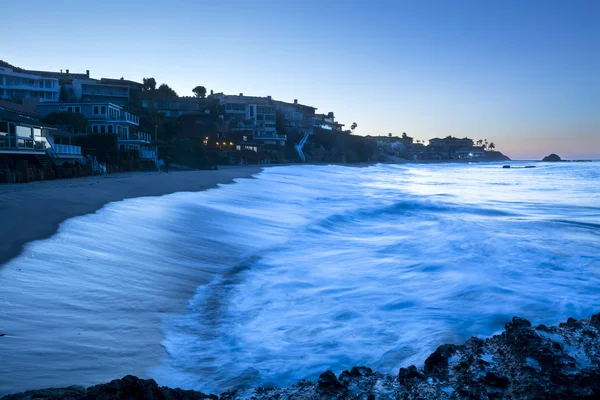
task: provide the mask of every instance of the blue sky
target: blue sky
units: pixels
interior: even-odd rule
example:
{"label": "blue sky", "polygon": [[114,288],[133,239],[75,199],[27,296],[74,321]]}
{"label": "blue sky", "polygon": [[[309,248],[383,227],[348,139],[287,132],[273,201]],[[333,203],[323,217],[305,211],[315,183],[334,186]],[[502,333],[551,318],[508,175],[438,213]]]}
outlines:
{"label": "blue sky", "polygon": [[266,96],[316,106],[322,112],[332,111],[347,127],[356,120],[359,134],[408,134],[419,139],[450,135],[487,139],[512,158],[538,158],[553,151],[567,157],[600,158],[600,1],[530,1],[436,0],[402,1],[308,0],[134,1],[30,1],[3,4],[3,27],[0,36],[0,59],[25,68],[80,71],[90,70],[93,77],[121,77],[136,80],[151,76],[172,86],[180,95],[190,95],[193,87],[200,84],[219,92]]}

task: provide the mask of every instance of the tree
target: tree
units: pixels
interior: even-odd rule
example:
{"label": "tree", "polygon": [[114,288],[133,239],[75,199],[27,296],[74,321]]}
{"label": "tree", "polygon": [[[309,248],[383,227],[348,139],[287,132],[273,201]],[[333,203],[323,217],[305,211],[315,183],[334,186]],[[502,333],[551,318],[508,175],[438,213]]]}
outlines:
{"label": "tree", "polygon": [[164,95],[165,97],[174,98],[178,97],[177,93],[171,88],[166,84],[163,83],[158,87],[157,92],[158,92]]}
{"label": "tree", "polygon": [[481,147],[483,143],[483,140],[479,139],[480,140],[477,140],[476,144]]}
{"label": "tree", "polygon": [[405,139],[409,136],[404,132],[402,134],[402,138]]}
{"label": "tree", "polygon": [[388,133],[388,137],[392,137],[392,133],[390,133],[392,132]]}
{"label": "tree", "polygon": [[355,122],[353,122],[351,126],[351,130],[354,131],[357,127],[357,123]]}
{"label": "tree", "polygon": [[62,127],[62,128],[71,132],[72,133],[85,133],[87,128],[88,123],[87,119],[82,115],[84,114],[69,112],[53,112],[41,118],[42,122],[53,125]]}
{"label": "tree", "polygon": [[494,150],[496,146],[495,145],[492,141],[488,146],[489,151],[490,150]]}
{"label": "tree", "polygon": [[69,94],[65,86],[61,86],[60,88],[59,95],[59,101],[64,102],[68,101],[69,99]]}
{"label": "tree", "polygon": [[151,77],[152,78],[143,78],[143,90],[145,91],[149,91],[156,90],[156,81],[155,79]]}
{"label": "tree", "polygon": [[192,91],[198,99],[199,98],[205,98],[207,90],[206,89],[204,86],[196,86]]}

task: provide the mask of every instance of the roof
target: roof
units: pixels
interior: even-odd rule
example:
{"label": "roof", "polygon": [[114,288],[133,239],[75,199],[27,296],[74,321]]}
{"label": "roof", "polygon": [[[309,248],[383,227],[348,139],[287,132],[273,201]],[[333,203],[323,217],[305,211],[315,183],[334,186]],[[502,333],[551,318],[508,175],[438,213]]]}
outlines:
{"label": "roof", "polygon": [[66,102],[42,102],[37,104],[36,107],[41,106],[76,106],[87,105],[85,106],[94,105],[109,105],[123,110],[123,107],[109,101],[68,101]]}
{"label": "roof", "polygon": [[450,136],[447,137],[443,138],[435,138],[429,139],[429,141],[438,140],[470,140],[474,140],[467,137],[463,138],[459,138]]}
{"label": "roof", "polygon": [[273,103],[277,105],[285,106],[298,107],[310,109],[315,110],[318,108],[310,106],[301,104],[299,103],[290,103],[278,100],[272,100]]}
{"label": "roof", "polygon": [[0,99],[0,109],[2,109],[23,114],[27,114],[27,115],[35,117],[40,116],[34,108],[28,107],[21,104],[5,100]]}
{"label": "roof", "polygon": [[96,83],[104,84],[108,84],[122,86],[129,86],[129,87],[133,86],[142,89],[144,84],[137,82],[123,79],[123,78],[118,79],[108,78],[102,78]]}
{"label": "roof", "polygon": [[13,122],[15,123],[33,126],[38,126],[49,127],[50,125],[45,124],[41,123],[38,119],[20,114],[16,112],[5,110],[0,110],[0,120]]}

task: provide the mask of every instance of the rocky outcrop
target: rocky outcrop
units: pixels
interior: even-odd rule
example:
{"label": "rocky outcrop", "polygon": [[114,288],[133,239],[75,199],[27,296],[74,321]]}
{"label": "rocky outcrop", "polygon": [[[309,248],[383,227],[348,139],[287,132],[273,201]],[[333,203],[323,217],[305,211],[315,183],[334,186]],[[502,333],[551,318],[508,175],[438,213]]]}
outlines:
{"label": "rocky outcrop", "polygon": [[600,399],[600,313],[588,319],[576,320],[571,318],[555,327],[533,326],[527,320],[516,317],[506,324],[504,332],[485,340],[473,337],[461,345],[449,344],[442,345],[426,359],[422,369],[412,366],[400,369],[398,375],[382,374],[365,367],[355,367],[336,376],[332,371],[323,372],[317,382],[301,381],[287,388],[261,388],[229,391],[217,396],[190,391],[160,387],[152,380],[142,380],[132,376],[88,388],[74,387],[33,391],[7,396],[0,400],[53,399],[216,399],[227,400],[250,399],[262,400],[273,399],[411,399]]}
{"label": "rocky outcrop", "polygon": [[511,161],[511,159],[510,158],[499,151],[495,151],[489,150],[490,151],[485,151],[484,158],[485,161]]}
{"label": "rocky outcrop", "polygon": [[543,162],[556,162],[563,161],[559,155],[553,153],[547,156],[542,159]]}

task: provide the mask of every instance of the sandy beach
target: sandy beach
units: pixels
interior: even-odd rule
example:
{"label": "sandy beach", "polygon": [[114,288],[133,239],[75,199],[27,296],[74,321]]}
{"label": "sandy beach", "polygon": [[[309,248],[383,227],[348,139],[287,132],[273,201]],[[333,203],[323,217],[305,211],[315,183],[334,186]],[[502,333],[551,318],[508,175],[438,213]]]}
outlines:
{"label": "sandy beach", "polygon": [[[156,215],[156,204],[171,204],[169,200],[158,196],[179,192],[174,198],[190,198],[184,192],[196,192],[233,182],[235,178],[249,178],[263,169],[257,166],[224,168],[214,171],[115,174],[110,176],[39,182],[29,184],[0,186],[0,233],[3,239],[0,254],[0,345],[0,395],[33,387],[76,384],[80,381],[95,383],[129,373],[147,376],[148,367],[157,364],[166,351],[161,347],[163,320],[173,313],[182,311],[198,286],[208,283],[222,267],[216,263],[200,269],[177,258],[182,250],[176,243],[164,242],[160,232],[143,224],[158,220],[167,225],[171,219],[163,215],[179,212],[164,206]],[[141,242],[128,240],[144,231],[151,237]],[[118,259],[113,256],[125,249],[129,257]],[[200,213],[199,221],[210,218],[210,212]],[[158,254],[168,254],[159,262]],[[124,214],[137,216],[130,219]]]}
{"label": "sandy beach", "polygon": [[19,254],[26,243],[46,238],[55,233],[60,223],[70,218],[95,212],[108,203],[129,198],[164,195],[176,192],[201,191],[223,184],[231,183],[236,178],[247,178],[263,169],[259,166],[244,166],[242,167],[223,167],[216,171],[186,171],[166,173],[146,172],[114,174],[104,177],[94,177],[36,182],[28,184],[6,184],[0,186],[0,235],[3,239],[0,243],[0,266]]}

